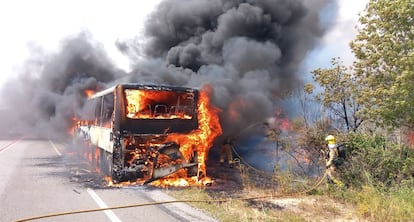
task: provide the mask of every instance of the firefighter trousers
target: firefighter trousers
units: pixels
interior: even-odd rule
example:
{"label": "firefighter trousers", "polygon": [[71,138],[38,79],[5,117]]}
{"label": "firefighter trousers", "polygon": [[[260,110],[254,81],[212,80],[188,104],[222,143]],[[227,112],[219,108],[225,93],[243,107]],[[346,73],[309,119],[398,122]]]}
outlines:
{"label": "firefighter trousers", "polygon": [[228,163],[228,164],[232,165],[233,163],[233,157],[232,153],[231,146],[230,144],[226,144],[222,145],[221,151],[220,162],[222,165],[224,162],[226,157],[227,157]]}

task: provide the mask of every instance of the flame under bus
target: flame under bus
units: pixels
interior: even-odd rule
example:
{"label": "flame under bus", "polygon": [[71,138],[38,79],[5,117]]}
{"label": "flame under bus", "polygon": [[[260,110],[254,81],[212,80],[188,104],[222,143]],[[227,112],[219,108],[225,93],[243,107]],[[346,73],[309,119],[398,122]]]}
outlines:
{"label": "flame under bus", "polygon": [[77,138],[82,138],[91,147],[96,147],[94,158],[104,173],[111,176],[114,183],[130,180],[138,180],[147,183],[180,171],[185,171],[186,176],[201,176],[204,172],[200,173],[197,155],[197,149],[194,144],[190,150],[186,149],[184,156],[180,149],[182,145],[170,139],[169,135],[176,134],[176,135],[187,134],[194,130],[198,129],[197,105],[199,94],[198,90],[192,88],[131,84],[121,84],[94,94],[88,101],[91,110],[95,110],[88,121],[83,121],[78,125]]}

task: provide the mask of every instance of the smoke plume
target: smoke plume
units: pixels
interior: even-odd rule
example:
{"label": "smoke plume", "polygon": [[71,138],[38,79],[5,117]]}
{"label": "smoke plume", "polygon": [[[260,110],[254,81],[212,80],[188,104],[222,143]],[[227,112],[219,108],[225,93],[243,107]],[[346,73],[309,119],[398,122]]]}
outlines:
{"label": "smoke plume", "polygon": [[30,47],[32,57],[23,65],[24,69],[19,72],[14,78],[4,85],[1,91],[3,100],[7,107],[7,115],[2,115],[3,131],[9,130],[3,133],[14,133],[40,137],[46,137],[50,138],[67,135],[68,132],[73,124],[72,118],[81,111],[86,98],[84,91],[87,89],[93,89],[95,90],[104,89],[106,84],[124,75],[123,71],[115,67],[103,49],[103,46],[93,41],[88,33],[81,33],[81,34],[64,39],[58,52],[54,54],[49,54],[44,52],[38,47]]}
{"label": "smoke plume", "polygon": [[298,74],[298,69],[307,52],[317,46],[318,42],[324,33],[324,29],[319,25],[319,12],[326,4],[327,0],[312,1],[288,0],[190,0],[185,2],[177,0],[169,0],[161,3],[156,11],[151,14],[146,23],[146,41],[141,48],[136,46],[134,41],[126,42],[122,44],[124,52],[130,55],[142,54],[153,61],[135,64],[134,70],[129,77],[130,81],[146,80],[169,84],[199,87],[207,83],[214,87],[213,103],[223,110],[220,120],[223,126],[225,135],[236,136],[241,130],[252,124],[264,122],[266,117],[271,116],[275,110],[276,101],[281,94],[297,86],[301,78]]}
{"label": "smoke plume", "polygon": [[[99,90],[117,83],[136,82],[198,87],[208,84],[215,88],[212,97],[213,104],[222,110],[220,118],[225,135],[235,136],[243,129],[252,124],[262,122],[274,113],[276,102],[280,94],[297,86],[301,78],[298,74],[298,69],[307,52],[316,47],[325,30],[319,25],[319,11],[327,4],[327,0],[305,1],[301,0],[164,0],[148,18],[145,24],[145,42],[131,40],[117,43],[119,49],[131,58],[133,68],[130,74],[117,68],[105,52],[103,46],[93,40],[90,34],[84,32],[63,40],[59,51],[51,55],[33,47],[33,58],[26,62],[25,69],[15,77],[12,83],[6,84],[2,91],[3,99],[13,112],[9,118],[22,128],[39,133],[44,136],[54,136],[56,132],[66,132],[72,123],[72,117],[80,112],[86,98],[83,90],[91,89]],[[137,55],[146,59],[136,60]]]}

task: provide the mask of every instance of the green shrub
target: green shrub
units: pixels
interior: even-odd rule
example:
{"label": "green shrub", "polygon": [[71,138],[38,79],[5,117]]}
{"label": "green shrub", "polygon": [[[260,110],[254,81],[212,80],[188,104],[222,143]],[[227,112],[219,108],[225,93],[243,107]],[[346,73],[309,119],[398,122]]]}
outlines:
{"label": "green shrub", "polygon": [[414,173],[414,150],[409,147],[395,144],[388,141],[382,136],[357,133],[350,133],[344,139],[344,143],[347,148],[348,156],[347,160],[343,166],[339,168],[340,176],[342,181],[349,186],[359,189],[366,185],[384,189],[389,189],[395,186],[401,186],[405,180],[412,180]]}

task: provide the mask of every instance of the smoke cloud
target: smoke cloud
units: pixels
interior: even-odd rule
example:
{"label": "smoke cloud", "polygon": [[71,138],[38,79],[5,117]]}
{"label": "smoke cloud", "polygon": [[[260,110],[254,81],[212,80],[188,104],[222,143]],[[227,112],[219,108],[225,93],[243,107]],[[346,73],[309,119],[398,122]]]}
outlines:
{"label": "smoke cloud", "polygon": [[[107,55],[102,45],[98,44],[87,31],[63,40],[59,51],[51,55],[33,47],[33,58],[26,62],[25,69],[2,89],[2,96],[9,109],[13,110],[6,121],[15,121],[17,126],[50,137],[59,132],[66,132],[72,123],[72,117],[80,112],[86,99],[84,89],[102,89],[117,83],[136,82],[198,87],[208,84],[214,88],[212,99],[213,104],[222,110],[220,118],[225,135],[235,136],[249,125],[262,122],[274,113],[276,102],[280,94],[296,87],[302,77],[298,73],[300,64],[310,50],[317,46],[325,31],[320,25],[319,13],[329,0],[317,0],[311,1],[297,0],[164,0],[148,18],[145,24],[145,41],[130,40],[117,43],[119,49],[130,58],[133,65],[130,74],[117,68]],[[137,55],[146,59],[136,60]]]}
{"label": "smoke cloud", "polygon": [[93,89],[95,90],[104,89],[106,84],[124,75],[124,71],[116,68],[103,49],[103,46],[93,41],[89,33],[82,33],[78,35],[70,37],[62,41],[60,50],[54,54],[49,54],[44,52],[38,47],[31,47],[32,58],[25,62],[24,67],[14,78],[4,85],[1,91],[2,99],[6,105],[7,109],[7,113],[1,116],[2,128],[4,134],[21,134],[39,137],[45,137],[50,138],[62,136],[67,134],[73,124],[72,117],[82,111],[83,104],[86,100],[85,89]]}
{"label": "smoke cloud", "polygon": [[122,43],[124,51],[130,55],[142,54],[148,58],[155,59],[163,58],[155,61],[151,65],[139,63],[135,64],[134,69],[130,76],[130,81],[147,80],[154,79],[161,83],[199,87],[207,83],[214,87],[213,103],[223,110],[220,120],[223,126],[225,135],[236,136],[243,129],[252,124],[264,122],[266,117],[272,116],[279,95],[298,86],[301,76],[298,75],[300,64],[310,50],[316,47],[325,30],[320,26],[319,17],[319,11],[328,4],[326,0],[313,1],[291,0],[191,0],[183,2],[178,0],[169,0],[161,3],[157,11],[152,13],[146,23],[146,41],[142,48],[135,47],[134,41]]}

